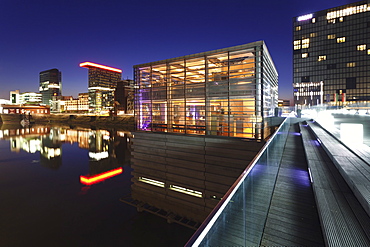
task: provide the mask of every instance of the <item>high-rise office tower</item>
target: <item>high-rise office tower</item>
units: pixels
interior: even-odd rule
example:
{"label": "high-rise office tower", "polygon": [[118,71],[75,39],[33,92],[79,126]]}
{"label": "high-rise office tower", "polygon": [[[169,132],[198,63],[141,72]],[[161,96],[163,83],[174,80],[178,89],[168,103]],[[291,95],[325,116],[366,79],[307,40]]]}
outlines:
{"label": "high-rise office tower", "polygon": [[40,77],[39,90],[42,95],[42,103],[46,105],[51,105],[52,96],[60,96],[61,94],[62,87],[61,76],[61,72],[57,69],[51,69],[44,71],[40,72]]}
{"label": "high-rise office tower", "polygon": [[114,92],[118,81],[120,81],[122,76],[122,70],[90,62],[84,62],[80,63],[80,67],[88,68],[88,84],[89,100],[89,104],[90,112],[99,113],[102,111],[113,110],[114,106]]}
{"label": "high-rise office tower", "polygon": [[293,18],[293,71],[294,101],[295,105],[304,105],[308,106],[313,105],[326,104],[336,106],[366,104],[370,101],[370,0],[366,0],[353,3]]}

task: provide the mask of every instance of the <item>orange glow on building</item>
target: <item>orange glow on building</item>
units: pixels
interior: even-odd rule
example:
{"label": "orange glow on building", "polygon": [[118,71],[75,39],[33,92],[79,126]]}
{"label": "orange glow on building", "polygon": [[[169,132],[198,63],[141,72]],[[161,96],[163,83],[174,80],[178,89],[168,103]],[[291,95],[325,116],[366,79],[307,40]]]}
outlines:
{"label": "orange glow on building", "polygon": [[86,185],[89,185],[93,184],[98,183],[105,180],[109,178],[117,175],[122,173],[123,171],[123,169],[122,168],[119,168],[112,170],[102,173],[89,177],[84,176],[80,176],[80,182]]}
{"label": "orange glow on building", "polygon": [[93,67],[97,68],[111,71],[115,72],[122,73],[122,70],[116,68],[110,67],[103,65],[98,64],[90,62],[83,62],[82,64],[81,62],[79,66],[82,67],[88,68]]}

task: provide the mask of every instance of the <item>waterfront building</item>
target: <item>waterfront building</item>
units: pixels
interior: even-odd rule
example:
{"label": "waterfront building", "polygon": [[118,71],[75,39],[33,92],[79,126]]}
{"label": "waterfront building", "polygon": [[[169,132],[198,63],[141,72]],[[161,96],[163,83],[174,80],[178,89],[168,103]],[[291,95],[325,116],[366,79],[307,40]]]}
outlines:
{"label": "waterfront building", "polygon": [[345,105],[367,103],[370,101],[370,65],[369,61],[370,55],[370,1],[366,0],[353,3],[316,12],[293,18],[293,63],[294,75],[293,73],[294,101],[294,105],[309,106],[323,104],[334,105],[338,106]]}
{"label": "waterfront building", "polygon": [[0,113],[5,114],[50,114],[50,108],[49,106],[29,105],[19,105],[15,104],[5,105],[6,104],[2,105],[2,112],[0,112]]}
{"label": "waterfront building", "polygon": [[10,91],[10,103],[13,104],[19,104],[20,102],[19,97],[20,91],[18,90],[13,90],[15,91]]}
{"label": "waterfront building", "polygon": [[78,98],[79,99],[71,99],[64,102],[64,112],[73,113],[88,113],[89,111],[89,93],[79,93]]}
{"label": "waterfront building", "polygon": [[52,97],[53,96],[58,96],[62,95],[62,91],[61,72],[57,69],[51,69],[49,70],[43,71],[39,73],[40,79],[39,86],[39,90],[42,95],[42,103],[46,105],[51,105]]}
{"label": "waterfront building", "polygon": [[55,113],[60,112],[64,112],[65,105],[65,101],[66,102],[74,99],[73,98],[72,96],[52,96],[51,109],[51,111]]}
{"label": "waterfront building", "polygon": [[135,94],[135,117],[137,130],[156,132],[170,132],[174,133],[254,138],[263,139],[269,135],[264,133],[268,126],[264,119],[274,115],[274,110],[278,104],[278,74],[264,41],[258,41],[252,43],[236,46],[143,64],[134,66]]}
{"label": "waterfront building", "polygon": [[121,80],[122,74],[122,70],[116,68],[110,67],[103,65],[90,62],[84,62],[80,63],[80,67],[88,68],[88,81],[89,103],[89,111],[95,113],[100,113],[104,111],[112,111],[114,107],[114,91],[118,82]]}
{"label": "waterfront building", "polygon": [[11,104],[36,104],[34,105],[41,104],[42,102],[42,95],[41,93],[29,92],[20,93],[20,91],[18,90],[13,90],[15,91],[10,91],[10,98]]}

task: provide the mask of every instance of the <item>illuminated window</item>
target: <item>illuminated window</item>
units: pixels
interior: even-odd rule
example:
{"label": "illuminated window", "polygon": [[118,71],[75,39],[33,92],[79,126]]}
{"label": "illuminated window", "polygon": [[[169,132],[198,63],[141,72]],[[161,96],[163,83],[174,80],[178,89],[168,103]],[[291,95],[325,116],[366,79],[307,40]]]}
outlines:
{"label": "illuminated window", "polygon": [[310,33],[310,37],[316,37],[317,35],[317,33]]}
{"label": "illuminated window", "polygon": [[339,37],[341,38],[337,38],[337,43],[342,43],[346,41],[346,38],[344,37]]}
{"label": "illuminated window", "polygon": [[312,18],[312,23],[315,23],[316,22],[316,18]]}
{"label": "illuminated window", "polygon": [[357,48],[358,51],[362,51],[366,50],[366,44],[362,44],[364,45],[358,45]]}
{"label": "illuminated window", "polygon": [[360,13],[368,11],[370,11],[370,9],[367,4],[363,4],[363,5],[354,6],[352,7],[348,7],[344,9],[334,11],[330,12],[327,13],[327,17],[326,17],[328,20],[342,17]]}
{"label": "illuminated window", "polygon": [[329,39],[335,39],[336,38],[336,34],[331,34],[326,37]]}
{"label": "illuminated window", "polygon": [[330,19],[332,20],[328,20],[328,23],[330,23],[334,24],[336,22],[335,19]]}
{"label": "illuminated window", "polygon": [[305,38],[307,39],[302,39],[302,48],[309,48],[309,42],[310,44],[309,38]]}
{"label": "illuminated window", "polygon": [[302,49],[301,48],[301,40],[296,40],[293,42],[294,46],[294,50]]}
{"label": "illuminated window", "polygon": [[302,53],[302,58],[307,58],[308,57],[308,53]]}
{"label": "illuminated window", "polygon": [[354,62],[349,62],[351,63],[347,63],[346,66],[349,67],[355,67],[356,65],[356,63]]}
{"label": "illuminated window", "polygon": [[302,30],[301,29],[301,26],[296,26],[295,30],[298,31]]}
{"label": "illuminated window", "polygon": [[370,49],[368,49],[367,52],[368,55],[370,55]]}
{"label": "illuminated window", "polygon": [[343,22],[343,17],[340,17],[339,20],[339,22]]}
{"label": "illuminated window", "polygon": [[318,61],[322,61],[326,60],[326,55],[322,55],[324,56],[319,56]]}

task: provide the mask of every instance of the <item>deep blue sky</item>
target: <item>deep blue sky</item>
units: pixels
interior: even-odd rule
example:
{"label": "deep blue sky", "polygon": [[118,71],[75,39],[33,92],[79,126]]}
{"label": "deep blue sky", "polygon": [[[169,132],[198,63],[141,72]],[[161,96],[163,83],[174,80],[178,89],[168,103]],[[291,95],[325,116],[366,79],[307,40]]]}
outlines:
{"label": "deep blue sky", "polygon": [[238,0],[129,0],[44,0],[0,0],[0,98],[9,99],[9,91],[18,89],[22,92],[32,91],[38,93],[39,72],[53,68],[59,69],[62,73],[63,94],[76,96],[82,92],[87,92],[87,69],[78,67],[80,62],[90,61],[122,69],[124,78],[133,78],[133,65],[248,43],[259,40],[265,40],[279,74],[279,98],[292,99],[292,18],[301,15],[353,2],[349,0],[313,0],[309,1],[289,0],[264,0],[260,1]]}

